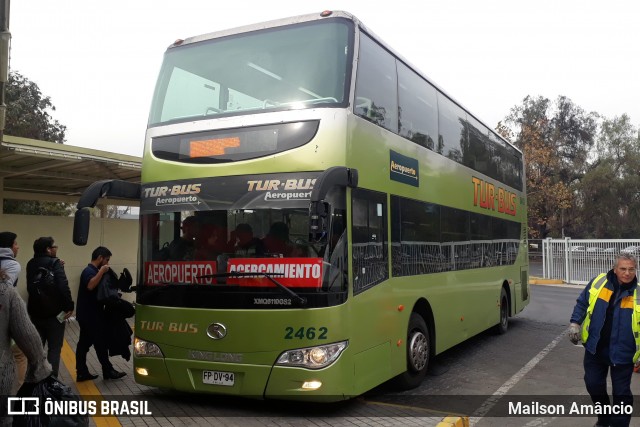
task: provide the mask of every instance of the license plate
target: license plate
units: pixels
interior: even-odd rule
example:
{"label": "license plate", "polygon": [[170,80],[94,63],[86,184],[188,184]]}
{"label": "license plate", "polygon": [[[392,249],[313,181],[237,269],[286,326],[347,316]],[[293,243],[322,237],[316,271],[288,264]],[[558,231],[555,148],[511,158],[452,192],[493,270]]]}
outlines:
{"label": "license plate", "polygon": [[203,383],[206,384],[218,385],[227,386],[233,386],[235,381],[235,375],[233,372],[211,371],[203,371]]}

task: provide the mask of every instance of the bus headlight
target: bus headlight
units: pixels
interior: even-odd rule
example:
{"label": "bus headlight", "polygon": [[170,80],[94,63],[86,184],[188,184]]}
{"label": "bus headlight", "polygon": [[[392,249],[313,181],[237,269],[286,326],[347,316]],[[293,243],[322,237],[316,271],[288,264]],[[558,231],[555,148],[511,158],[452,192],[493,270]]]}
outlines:
{"label": "bus headlight", "polygon": [[339,357],[342,352],[348,345],[348,341],[345,341],[336,343],[298,349],[288,350],[281,354],[277,360],[276,365],[283,366],[293,366],[302,367],[310,369],[320,369],[330,365]]}
{"label": "bus headlight", "polygon": [[163,354],[159,346],[154,343],[143,340],[137,337],[134,337],[134,354],[138,357],[155,357],[164,358]]}

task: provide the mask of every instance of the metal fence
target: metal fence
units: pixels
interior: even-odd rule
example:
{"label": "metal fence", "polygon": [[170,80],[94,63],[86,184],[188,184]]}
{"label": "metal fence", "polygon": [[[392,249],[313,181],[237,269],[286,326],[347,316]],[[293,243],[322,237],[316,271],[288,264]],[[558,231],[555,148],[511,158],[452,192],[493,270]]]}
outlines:
{"label": "metal fence", "polygon": [[600,273],[609,271],[613,266],[616,255],[621,252],[627,252],[639,257],[640,253],[640,240],[636,239],[602,240],[588,240],[566,238],[564,239],[548,239],[542,240],[542,257],[543,277],[549,279],[560,279],[567,283],[586,284],[594,277]]}

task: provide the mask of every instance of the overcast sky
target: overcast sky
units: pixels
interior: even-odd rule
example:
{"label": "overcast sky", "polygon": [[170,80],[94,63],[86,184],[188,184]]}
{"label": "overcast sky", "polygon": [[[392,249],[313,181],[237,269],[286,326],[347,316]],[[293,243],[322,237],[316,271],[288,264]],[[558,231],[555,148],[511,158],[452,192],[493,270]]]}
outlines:
{"label": "overcast sky", "polygon": [[562,94],[586,110],[597,112],[609,118],[628,113],[634,125],[640,124],[640,3],[633,0],[580,1],[568,0],[416,0],[388,2],[298,0],[294,1],[152,0],[14,0],[11,4],[10,29],[12,36],[10,68],[35,82],[56,107],[53,117],[67,126],[67,144],[141,156],[152,93],[164,51],[174,40],[263,21],[331,9],[351,12],[393,48],[492,128],[528,95],[548,97],[553,100]]}

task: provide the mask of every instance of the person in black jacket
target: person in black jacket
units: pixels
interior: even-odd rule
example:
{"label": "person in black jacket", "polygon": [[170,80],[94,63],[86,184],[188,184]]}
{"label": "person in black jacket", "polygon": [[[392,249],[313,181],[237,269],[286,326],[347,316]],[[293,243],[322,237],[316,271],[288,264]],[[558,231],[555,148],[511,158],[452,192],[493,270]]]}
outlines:
{"label": "person in black jacket", "polygon": [[115,370],[109,359],[107,336],[109,326],[105,317],[104,302],[98,301],[98,288],[103,278],[110,270],[109,264],[112,254],[108,248],[99,245],[92,253],[91,261],[81,273],[77,302],[77,317],[80,328],[80,334],[76,349],[76,383],[95,379],[99,376],[89,371],[86,360],[89,349],[93,346],[102,368],[104,379],[120,379],[127,373]]}
{"label": "person in black jacket", "polygon": [[[57,257],[57,247],[52,237],[39,237],[33,243],[34,256],[27,264],[26,270],[27,276],[27,286],[29,294],[27,310],[41,338],[43,344],[48,346],[47,359],[53,368],[53,375],[57,377],[59,368],[61,351],[64,339],[65,327],[65,321],[72,315],[74,308],[74,302],[72,298],[64,268],[64,262]],[[40,266],[53,273],[52,289],[48,290],[46,299],[39,296],[40,291],[34,284],[38,275]]]}

